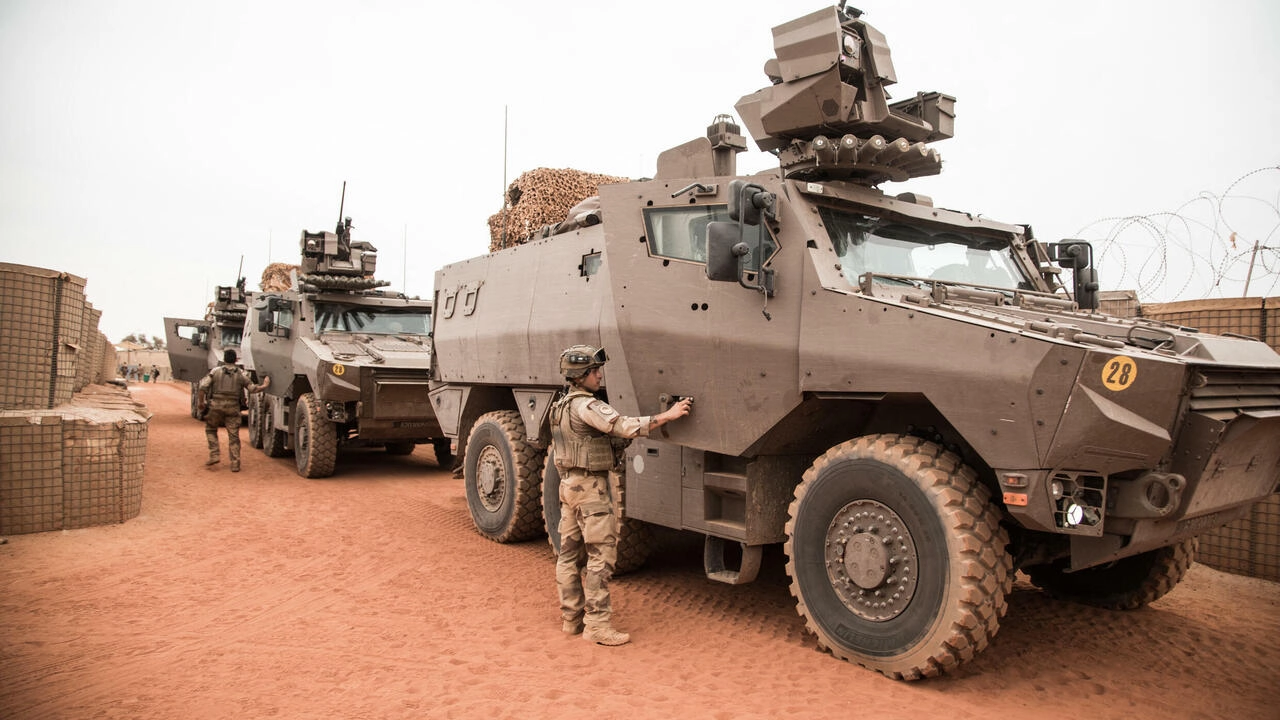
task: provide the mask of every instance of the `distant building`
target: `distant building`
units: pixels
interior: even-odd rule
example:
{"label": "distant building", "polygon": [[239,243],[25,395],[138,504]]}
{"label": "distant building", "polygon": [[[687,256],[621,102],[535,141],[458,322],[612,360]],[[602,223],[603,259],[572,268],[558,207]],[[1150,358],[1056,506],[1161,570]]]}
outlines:
{"label": "distant building", "polygon": [[134,366],[138,367],[137,381],[141,382],[143,373],[149,375],[153,366],[159,369],[160,373],[159,381],[167,381],[173,378],[167,351],[163,349],[153,349],[141,344],[133,342],[120,342],[115,344],[119,365],[127,367]]}

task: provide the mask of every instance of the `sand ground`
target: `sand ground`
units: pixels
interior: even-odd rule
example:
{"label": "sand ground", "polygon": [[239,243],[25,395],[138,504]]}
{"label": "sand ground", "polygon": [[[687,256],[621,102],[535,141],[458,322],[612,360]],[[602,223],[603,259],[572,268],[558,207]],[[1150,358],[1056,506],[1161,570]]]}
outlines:
{"label": "sand ground", "polygon": [[133,395],[152,409],[141,516],[120,525],[9,537],[0,548],[0,718],[706,718],[718,720],[825,717],[926,718],[1280,718],[1280,585],[1194,566],[1180,587],[1145,610],[1121,614],[1057,602],[1020,580],[1000,633],[984,654],[948,677],[915,683],[897,683],[819,651],[793,608],[780,549],[770,551],[756,583],[734,587],[707,581],[702,574],[700,537],[667,531],[645,570],[614,580],[615,624],[634,635],[632,645],[599,648],[560,633],[551,551],[545,541],[499,546],[474,533],[461,482],[437,466],[429,447],[398,458],[373,449],[341,455],[334,478],[312,481],[296,476],[292,458],[271,459],[245,444],[244,472],[232,474],[225,462],[206,470],[202,426],[189,417],[186,384],[133,385]]}

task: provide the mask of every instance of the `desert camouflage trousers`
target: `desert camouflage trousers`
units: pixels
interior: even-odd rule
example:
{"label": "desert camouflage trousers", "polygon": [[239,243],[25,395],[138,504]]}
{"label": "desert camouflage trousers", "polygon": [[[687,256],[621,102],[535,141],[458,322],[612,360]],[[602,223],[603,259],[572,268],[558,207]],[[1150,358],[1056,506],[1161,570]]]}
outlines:
{"label": "desert camouflage trousers", "polygon": [[205,432],[209,450],[209,460],[219,459],[219,442],[217,433],[218,427],[225,427],[228,437],[228,449],[232,467],[239,467],[241,456],[239,430],[241,422],[240,405],[238,399],[224,399],[214,397],[210,403],[205,418],[206,427]]}
{"label": "desert camouflage trousers", "polygon": [[588,628],[609,627],[611,619],[609,584],[616,564],[618,524],[611,499],[609,473],[601,472],[590,473],[581,469],[562,470],[559,492],[561,515],[559,525],[560,549],[555,568],[563,619],[572,622],[583,620]]}

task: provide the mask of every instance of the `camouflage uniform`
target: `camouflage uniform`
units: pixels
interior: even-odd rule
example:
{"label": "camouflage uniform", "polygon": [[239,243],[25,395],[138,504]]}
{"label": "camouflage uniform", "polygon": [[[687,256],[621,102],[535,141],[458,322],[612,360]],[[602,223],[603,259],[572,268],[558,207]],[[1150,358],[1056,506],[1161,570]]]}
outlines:
{"label": "camouflage uniform", "polygon": [[616,464],[615,445],[609,437],[628,439],[648,434],[651,418],[621,416],[611,407],[580,388],[574,388],[551,409],[554,460],[560,475],[559,498],[562,506],[559,525],[560,545],[556,571],[562,614],[566,631],[574,632],[585,624],[588,630],[611,628],[611,608],[609,584],[616,562],[617,550],[618,518],[613,501],[610,475]]}
{"label": "camouflage uniform", "polygon": [[208,466],[219,462],[219,444],[217,432],[218,427],[225,427],[228,437],[228,448],[232,471],[240,471],[240,446],[239,429],[241,421],[241,395],[243,391],[260,392],[265,384],[254,384],[246,371],[233,364],[223,363],[199,381],[198,391],[208,405],[207,413],[204,418],[206,425],[205,431],[209,450]]}

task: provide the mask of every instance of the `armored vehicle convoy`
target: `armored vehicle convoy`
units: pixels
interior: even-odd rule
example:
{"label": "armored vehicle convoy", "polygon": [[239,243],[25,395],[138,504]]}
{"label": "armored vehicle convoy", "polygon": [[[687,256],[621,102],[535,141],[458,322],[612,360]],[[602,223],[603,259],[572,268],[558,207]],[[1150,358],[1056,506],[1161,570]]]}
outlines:
{"label": "armored vehicle convoy", "polygon": [[374,279],[377,251],[370,243],[351,239],[352,222],[340,215],[335,232],[301,233],[302,262],[289,291],[261,293],[253,300],[245,347],[258,377],[271,376],[272,384],[250,408],[251,442],[273,458],[294,453],[298,474],[313,479],[332,475],[340,446],[382,446],[392,454],[410,454],[418,443],[432,443],[438,463],[444,466],[451,464],[450,441],[444,437],[429,404],[431,302],[380,289],[388,283]]}
{"label": "armored vehicle convoy", "polygon": [[240,351],[248,305],[254,294],[245,290],[245,278],[240,276],[235,286],[219,286],[215,288],[215,296],[203,320],[165,317],[166,345],[174,379],[188,381],[191,385],[191,417],[197,417],[196,385],[201,378],[221,362],[226,349]]}
{"label": "armored vehicle convoy", "polygon": [[996,636],[1017,569],[1055,596],[1112,608],[1137,608],[1169,592],[1191,564],[1197,534],[1240,517],[1275,489],[1280,471],[1280,356],[1257,340],[1098,314],[1092,298],[1097,285],[1088,244],[1038,242],[1029,228],[935,206],[926,196],[882,191],[881,185],[939,172],[942,160],[929,144],[953,135],[953,97],[930,92],[889,104],[885,88],[896,80],[886,40],[852,8],[823,9],[773,29],[776,56],[764,66],[772,85],[740,99],[736,110],[759,147],[778,155],[778,170],[736,178],[736,152],[746,146],[735,125],[718,117],[707,136],[662,154],[653,180],[600,186],[598,200],[545,238],[444,267],[436,273],[434,405],[445,435],[458,438],[470,511],[479,533],[502,542],[535,536],[544,524],[555,545],[556,475],[546,454],[548,409],[559,392],[558,353],[578,342],[607,348],[603,394],[624,415],[652,415],[680,396],[697,398],[692,416],[626,448],[621,503],[624,520],[702,533],[707,576],[741,584],[757,575],[764,545],[783,544],[790,587],[807,627],[832,654],[901,680],[937,676],[973,658]]}

